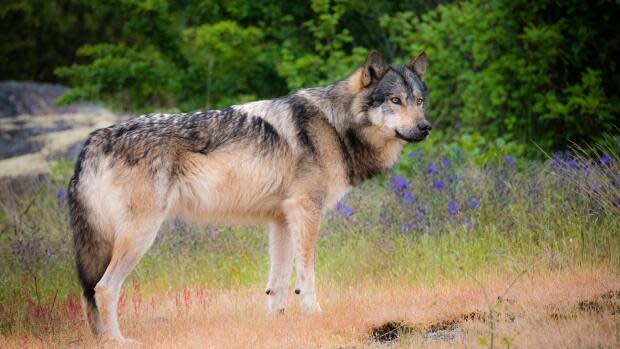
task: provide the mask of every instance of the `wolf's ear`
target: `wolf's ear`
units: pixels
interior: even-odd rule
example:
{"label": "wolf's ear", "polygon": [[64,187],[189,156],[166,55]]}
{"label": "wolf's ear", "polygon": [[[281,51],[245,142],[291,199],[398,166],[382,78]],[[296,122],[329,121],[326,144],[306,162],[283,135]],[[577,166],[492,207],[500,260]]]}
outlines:
{"label": "wolf's ear", "polygon": [[421,52],[421,53],[410,62],[406,65],[406,67],[417,74],[422,78],[424,75],[427,68],[428,63],[427,62],[427,57],[424,51]]}
{"label": "wolf's ear", "polygon": [[361,78],[361,82],[363,87],[369,86],[373,81],[381,79],[386,72],[388,71],[389,67],[380,55],[376,50],[372,50],[368,55],[365,62],[362,67]]}

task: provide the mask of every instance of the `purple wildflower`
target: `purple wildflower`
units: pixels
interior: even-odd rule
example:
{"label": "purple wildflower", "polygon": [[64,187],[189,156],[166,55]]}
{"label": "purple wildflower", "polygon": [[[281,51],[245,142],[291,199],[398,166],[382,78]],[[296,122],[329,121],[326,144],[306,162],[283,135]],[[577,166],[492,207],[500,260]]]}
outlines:
{"label": "purple wildflower", "polygon": [[469,207],[472,209],[476,209],[478,208],[480,203],[479,202],[476,198],[470,198],[468,201]]}
{"label": "purple wildflower", "polygon": [[596,183],[589,183],[589,188],[593,193],[598,194],[600,193],[601,185],[600,185]]}
{"label": "purple wildflower", "polygon": [[612,202],[611,202],[614,207],[620,207],[620,198],[615,198],[617,199],[612,200]]}
{"label": "purple wildflower", "polygon": [[449,214],[451,215],[455,215],[459,212],[459,208],[457,203],[454,201],[452,201],[448,203],[448,207],[447,209]]}
{"label": "purple wildflower", "polygon": [[60,200],[64,199],[66,194],[64,189],[60,188],[60,190],[59,188],[56,194],[57,199]]}
{"label": "purple wildflower", "polygon": [[576,161],[572,159],[571,159],[566,162],[566,163],[569,168],[573,169],[577,169],[578,167],[578,165]]}
{"label": "purple wildflower", "polygon": [[411,221],[407,223],[401,223],[400,227],[403,232],[409,232],[414,227],[415,223],[414,221]]}
{"label": "purple wildflower", "polygon": [[433,181],[432,187],[437,190],[441,190],[445,187],[445,183],[442,179],[438,179]]}
{"label": "purple wildflower", "polygon": [[600,165],[609,166],[611,162],[610,157],[607,155],[602,155],[597,161],[598,164]]}
{"label": "purple wildflower", "polygon": [[173,222],[174,228],[177,229],[181,229],[183,228],[184,224],[183,220],[179,219],[180,218],[175,218]]}
{"label": "purple wildflower", "polygon": [[550,160],[549,165],[551,169],[556,170],[560,169],[562,166],[562,161],[557,152],[555,154],[554,152],[551,161]]}
{"label": "purple wildflower", "polygon": [[339,213],[348,218],[350,218],[353,214],[354,212],[352,208],[341,202],[339,202],[336,204],[336,208]]}
{"label": "purple wildflower", "polygon": [[472,222],[468,219],[465,219],[463,222],[463,227],[468,231],[472,230],[473,226]]}
{"label": "purple wildflower", "polygon": [[402,193],[407,187],[409,183],[410,182],[406,179],[400,176],[393,176],[391,179],[391,186],[394,191],[398,194]]}
{"label": "purple wildflower", "polygon": [[445,168],[449,168],[451,164],[451,160],[445,157],[442,157],[440,160],[441,165]]}
{"label": "purple wildflower", "polygon": [[509,155],[508,157],[507,155],[505,159],[509,166],[513,168],[516,166],[516,161],[513,156]]}
{"label": "purple wildflower", "polygon": [[404,197],[403,200],[404,203],[406,204],[410,204],[414,202],[415,201],[415,197],[411,192],[407,192]]}
{"label": "purple wildflower", "polygon": [[421,150],[417,149],[408,153],[408,158],[413,159],[415,158],[420,159],[422,156]]}
{"label": "purple wildflower", "polygon": [[385,205],[382,205],[382,207],[379,216],[379,222],[387,229],[389,229],[392,225],[392,219],[387,210]]}
{"label": "purple wildflower", "polygon": [[429,163],[427,170],[428,174],[433,175],[439,172],[435,164],[433,163]]}

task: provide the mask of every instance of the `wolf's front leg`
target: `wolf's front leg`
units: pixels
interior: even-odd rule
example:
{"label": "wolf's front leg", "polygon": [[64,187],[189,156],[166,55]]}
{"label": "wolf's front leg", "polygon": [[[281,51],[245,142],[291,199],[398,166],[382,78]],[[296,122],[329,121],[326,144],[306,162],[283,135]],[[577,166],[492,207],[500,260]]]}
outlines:
{"label": "wolf's front leg", "polygon": [[293,249],[291,234],[286,223],[274,223],[269,226],[269,238],[270,268],[269,279],[266,291],[268,297],[267,306],[269,312],[283,312],[285,308],[288,296],[288,288],[292,271]]}
{"label": "wolf's front leg", "polygon": [[316,297],[315,280],[315,250],[320,218],[320,209],[314,206],[311,200],[298,200],[299,205],[294,205],[287,214],[290,230],[294,239],[294,246],[297,277],[296,288],[295,292],[299,294],[301,309],[306,312],[320,312],[321,309]]}

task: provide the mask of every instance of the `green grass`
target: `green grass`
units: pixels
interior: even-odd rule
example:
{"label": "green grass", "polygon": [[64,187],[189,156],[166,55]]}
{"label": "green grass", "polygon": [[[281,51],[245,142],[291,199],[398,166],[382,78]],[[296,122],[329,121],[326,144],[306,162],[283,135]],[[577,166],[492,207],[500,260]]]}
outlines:
{"label": "green grass", "polygon": [[[365,279],[397,278],[406,283],[431,282],[464,278],[476,273],[510,273],[527,269],[545,267],[561,268],[583,263],[605,263],[616,266],[620,243],[618,235],[608,237],[600,247],[593,241],[583,245],[577,236],[550,237],[543,239],[533,234],[506,234],[495,232],[469,232],[461,230],[435,236],[405,236],[395,233],[368,233],[352,234],[344,238],[336,236],[322,237],[319,243],[317,272],[320,282],[352,283]],[[238,253],[233,255],[201,248],[191,253],[175,254],[165,251],[150,251],[133,274],[143,285],[153,285],[154,289],[170,288],[179,289],[186,285],[202,285],[215,288],[232,288],[264,283],[267,279],[268,265],[266,234],[262,234],[238,243]]]}
{"label": "green grass", "polygon": [[[431,177],[423,166],[409,170],[407,190],[415,194],[415,202],[408,204],[390,189],[390,180],[384,179],[374,180],[353,191],[344,201],[354,211],[350,218],[338,212],[329,213],[322,222],[318,251],[317,279],[319,288],[333,283],[343,285],[365,281],[398,280],[403,284],[436,283],[474,278],[481,275],[516,275],[528,271],[570,268],[576,266],[601,265],[620,273],[620,221],[617,207],[601,204],[601,197],[580,189],[574,178],[549,171],[547,163],[520,163],[518,169],[483,167],[464,162]],[[39,304],[61,303],[81,293],[75,273],[71,235],[67,223],[68,210],[64,199],[56,198],[65,178],[53,178],[4,183],[0,215],[0,305],[14,310],[16,322],[0,322],[0,332],[30,331],[26,315],[28,298]],[[144,292],[176,291],[188,286],[229,289],[266,284],[268,270],[267,237],[265,228],[252,226],[202,226],[170,220],[164,225],[154,245],[129,277],[137,281]],[[434,190],[431,183],[438,178],[445,178],[446,189]],[[459,212],[453,215],[445,209],[449,202],[458,202]],[[471,208],[467,203],[472,196],[480,201],[479,207]],[[607,190],[603,199],[615,195]],[[456,175],[460,179],[450,182],[451,175]],[[605,168],[614,175],[617,168]],[[124,286],[131,293],[131,282]]]}

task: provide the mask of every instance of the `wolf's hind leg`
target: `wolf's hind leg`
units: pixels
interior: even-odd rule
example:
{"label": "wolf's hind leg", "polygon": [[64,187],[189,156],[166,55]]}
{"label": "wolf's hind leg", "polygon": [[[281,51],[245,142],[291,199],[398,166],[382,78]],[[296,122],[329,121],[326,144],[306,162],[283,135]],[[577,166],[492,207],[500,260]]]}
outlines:
{"label": "wolf's hind leg", "polygon": [[141,220],[139,224],[136,222],[130,225],[131,228],[118,235],[115,241],[111,260],[102,278],[97,284],[95,288],[95,297],[102,319],[104,330],[104,337],[121,342],[133,342],[124,338],[121,333],[118,323],[117,307],[120,293],[124,280],[137,264],[146,251],[150,248],[164,217],[160,218],[154,218],[147,221]]}
{"label": "wolf's hind leg", "polygon": [[269,279],[266,292],[268,296],[267,307],[269,312],[283,312],[285,308],[288,296],[288,287],[292,271],[293,249],[291,234],[286,223],[274,223],[269,226],[269,238],[270,268]]}

